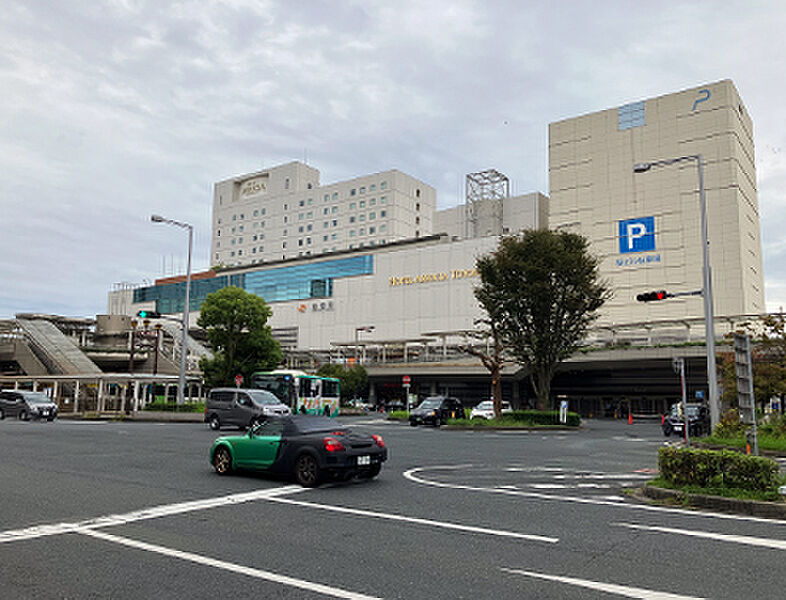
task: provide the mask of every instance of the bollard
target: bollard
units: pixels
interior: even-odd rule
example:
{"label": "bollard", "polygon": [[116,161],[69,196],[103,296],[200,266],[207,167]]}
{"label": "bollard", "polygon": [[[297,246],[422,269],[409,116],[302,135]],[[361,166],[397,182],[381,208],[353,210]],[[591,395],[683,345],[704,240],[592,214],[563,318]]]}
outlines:
{"label": "bollard", "polygon": [[632,413],[629,412],[628,419],[628,424],[632,425],[633,423],[633,418]]}

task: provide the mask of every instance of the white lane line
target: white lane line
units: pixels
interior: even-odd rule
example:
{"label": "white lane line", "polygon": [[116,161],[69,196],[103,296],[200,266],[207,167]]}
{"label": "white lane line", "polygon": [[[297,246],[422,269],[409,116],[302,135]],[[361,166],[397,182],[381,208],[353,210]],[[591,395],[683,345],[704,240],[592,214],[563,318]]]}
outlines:
{"label": "white lane line", "polygon": [[748,536],[724,534],[702,531],[680,529],[654,526],[647,526],[625,523],[613,523],[612,525],[623,527],[636,530],[659,532],[721,541],[740,544],[786,550],[786,540],[763,538]]}
{"label": "white lane line", "polygon": [[666,592],[599,582],[571,577],[551,575],[529,571],[501,567],[501,570],[505,572],[567,584],[641,600],[704,600],[699,597],[674,594]]}
{"label": "white lane line", "polygon": [[380,598],[299,579],[262,570],[244,566],[191,553],[131,539],[89,529],[75,531],[84,535],[133,548],[163,555],[168,557],[175,558],[240,574],[329,596],[353,600],[378,600]]}
{"label": "white lane line", "polygon": [[501,537],[505,537],[550,543],[558,543],[560,538],[549,537],[502,530],[498,530],[446,522],[437,521],[394,514],[382,513],[333,505],[325,505],[279,497],[272,497],[267,499],[274,502],[294,505],[341,513],[394,521],[412,523],[422,525],[471,533],[476,533]]}
{"label": "white lane line", "polygon": [[161,517],[187,513],[202,510],[272,498],[279,495],[303,491],[303,487],[291,485],[282,487],[235,494],[225,496],[152,507],[126,513],[103,516],[78,522],[40,525],[16,530],[11,530],[0,532],[0,543],[25,540],[71,532],[79,530],[121,525],[133,522]]}
{"label": "white lane line", "polygon": [[467,491],[507,495],[552,501],[585,504],[589,504],[649,512],[686,515],[696,517],[749,522],[764,523],[771,525],[786,525],[786,520],[735,515],[713,512],[660,507],[646,504],[639,504],[616,502],[596,498],[553,495],[536,492],[529,492],[503,487],[490,488],[447,483],[428,480],[415,473],[427,470],[454,470],[474,466],[472,465],[444,465],[446,466],[419,467],[404,471],[403,476],[411,481],[422,485]]}

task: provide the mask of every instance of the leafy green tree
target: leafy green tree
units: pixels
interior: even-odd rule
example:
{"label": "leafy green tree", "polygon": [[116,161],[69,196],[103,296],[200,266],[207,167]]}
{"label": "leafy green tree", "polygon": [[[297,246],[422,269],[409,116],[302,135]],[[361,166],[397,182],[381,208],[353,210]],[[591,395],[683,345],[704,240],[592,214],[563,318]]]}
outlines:
{"label": "leafy green tree", "polygon": [[[754,396],[758,405],[762,405],[774,396],[783,398],[786,393],[786,315],[779,313],[766,315],[755,323],[744,323],[738,330],[751,336],[751,357],[754,382]],[[721,355],[720,367],[722,382],[722,400],[724,408],[737,408],[737,383],[734,352]]]}
{"label": "leafy green tree", "polygon": [[358,364],[348,368],[338,364],[326,364],[321,366],[317,372],[318,375],[326,377],[333,377],[340,380],[341,398],[344,400],[362,395],[366,390],[368,386],[368,377],[367,372],[363,366]]}
{"label": "leafy green tree", "polygon": [[599,260],[589,252],[589,242],[578,234],[545,230],[531,230],[518,235],[504,238],[495,252],[476,261],[482,284],[475,289],[475,295],[497,330],[502,343],[511,356],[529,372],[539,409],[548,409],[552,379],[559,364],[576,351],[605,301],[612,295],[606,283],[600,280],[598,270]]}
{"label": "leafy green tree", "polygon": [[247,382],[254,371],[273,369],[281,363],[283,356],[279,343],[272,337],[271,330],[267,323],[273,312],[263,299],[240,288],[231,286],[209,294],[203,304],[197,324],[207,330],[207,337],[214,354],[214,359],[202,358],[200,362],[206,384],[210,386],[232,385],[236,374],[242,374]]}

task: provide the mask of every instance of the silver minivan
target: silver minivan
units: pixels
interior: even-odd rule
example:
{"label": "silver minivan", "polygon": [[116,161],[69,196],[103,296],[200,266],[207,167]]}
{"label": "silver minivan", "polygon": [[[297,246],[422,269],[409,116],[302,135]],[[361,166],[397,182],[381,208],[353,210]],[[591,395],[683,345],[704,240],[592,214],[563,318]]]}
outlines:
{"label": "silver minivan", "polygon": [[216,430],[225,425],[231,425],[242,428],[249,427],[268,416],[280,416],[292,414],[290,408],[284,404],[273,394],[267,391],[258,389],[224,388],[215,388],[210,391],[207,398],[204,419],[211,429]]}

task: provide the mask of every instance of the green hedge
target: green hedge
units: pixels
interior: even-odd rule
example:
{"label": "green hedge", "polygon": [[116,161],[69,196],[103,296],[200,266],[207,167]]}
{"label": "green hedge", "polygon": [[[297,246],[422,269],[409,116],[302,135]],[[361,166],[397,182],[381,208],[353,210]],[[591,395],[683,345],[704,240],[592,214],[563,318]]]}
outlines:
{"label": "green hedge", "polygon": [[677,486],[696,486],[704,488],[730,488],[754,491],[771,491],[777,489],[780,483],[779,468],[777,463],[771,459],[746,455],[741,453],[728,450],[717,451],[687,448],[660,447],[658,457],[658,463],[661,477]]}
{"label": "green hedge", "polygon": [[167,402],[165,401],[156,400],[145,405],[143,410],[148,411],[180,412],[189,413],[200,413],[205,411],[205,402],[188,402],[178,406],[174,401]]}

